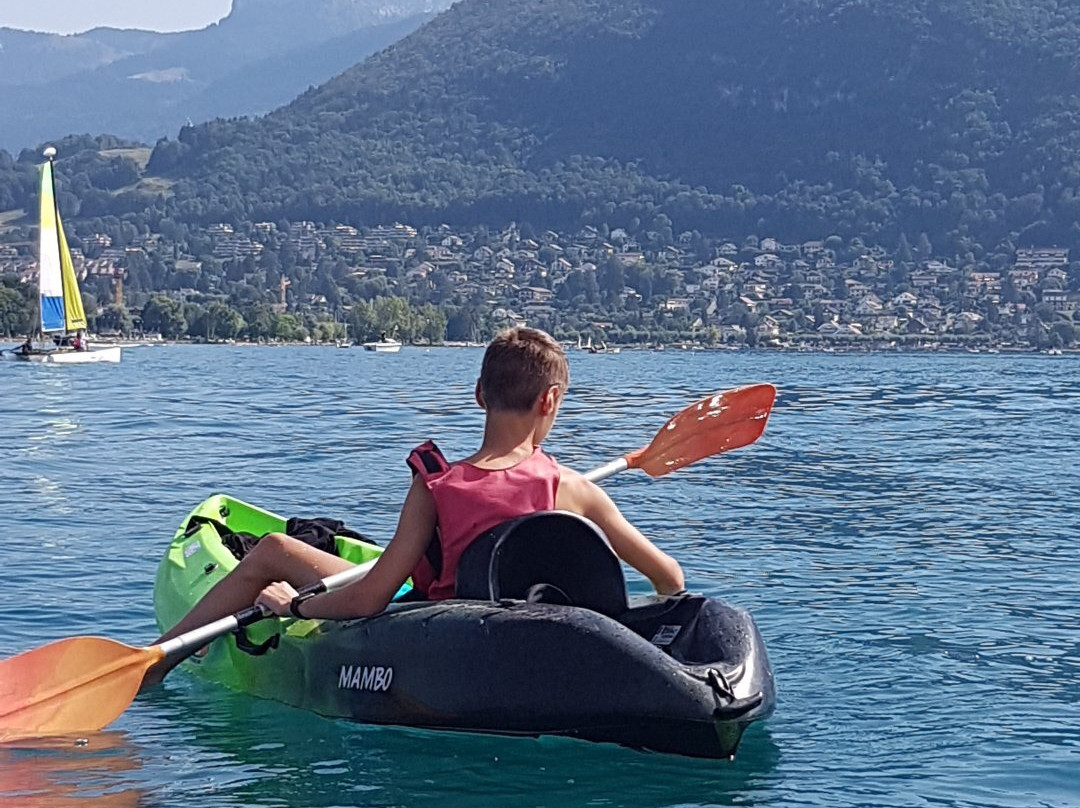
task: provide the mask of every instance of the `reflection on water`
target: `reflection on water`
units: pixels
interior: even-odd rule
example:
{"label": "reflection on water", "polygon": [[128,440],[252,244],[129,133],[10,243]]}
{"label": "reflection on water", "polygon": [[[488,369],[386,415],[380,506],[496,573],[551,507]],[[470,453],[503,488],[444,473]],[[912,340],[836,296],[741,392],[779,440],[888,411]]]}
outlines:
{"label": "reflection on water", "polygon": [[[110,731],[73,743],[0,749],[0,805],[256,806],[563,805],[636,806],[766,805],[1022,808],[1079,806],[1080,631],[1077,627],[1080,365],[1073,357],[626,352],[617,356],[572,353],[572,385],[549,448],[572,468],[589,469],[646,443],[669,416],[708,393],[761,380],[781,390],[768,430],[759,444],[655,480],[628,472],[604,484],[631,519],[683,563],[690,587],[749,607],[766,641],[778,682],[779,707],[767,724],[750,728],[735,763],[699,762],[565,740],[507,739],[348,725],[224,691],[177,672],[159,692],[140,698]],[[393,356],[341,350],[177,347],[130,351],[120,367],[41,368],[12,362],[0,368],[0,608],[0,654],[14,653],[63,636],[98,633],[139,645],[154,637],[151,596],[155,566],[177,524],[193,504],[219,489],[291,516],[332,515],[377,538],[391,535],[408,477],[402,457],[429,436],[457,457],[475,449],[483,416],[471,399],[481,353],[476,350],[407,350]],[[644,592],[648,585],[631,573],[631,588]]]}
{"label": "reflection on water", "polygon": [[128,808],[142,804],[143,793],[131,775],[141,768],[139,753],[124,733],[108,731],[85,736],[54,738],[0,745],[0,806],[7,808]]}
{"label": "reflection on water", "polygon": [[[729,804],[743,801],[766,782],[780,755],[765,725],[748,731],[738,761],[723,764],[632,752],[618,747],[558,739],[509,738],[345,724],[240,695],[215,690],[209,685],[188,680],[149,695],[138,708],[153,711],[156,725],[164,729],[154,745],[181,745],[198,755],[199,766],[185,775],[184,792],[193,788],[212,793],[214,805],[419,805],[435,799],[448,806],[476,806],[478,794],[497,795],[497,804],[647,806],[661,804]],[[167,798],[169,787],[152,796]]]}

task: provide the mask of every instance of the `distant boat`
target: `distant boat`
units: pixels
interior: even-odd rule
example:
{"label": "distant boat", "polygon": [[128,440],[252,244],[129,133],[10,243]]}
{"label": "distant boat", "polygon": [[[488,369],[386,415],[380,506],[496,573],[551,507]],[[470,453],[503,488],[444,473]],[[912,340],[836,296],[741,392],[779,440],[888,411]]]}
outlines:
{"label": "distant boat", "polygon": [[368,342],[363,343],[362,346],[365,350],[380,353],[398,353],[401,349],[402,345],[399,341],[387,338],[383,333],[378,341]]}
{"label": "distant boat", "polygon": [[620,353],[621,348],[608,346],[606,342],[602,341],[599,346],[595,346],[594,347],[591,336],[586,347],[587,352],[592,354],[605,353],[616,354]]}
{"label": "distant boat", "polygon": [[340,339],[337,339],[335,343],[337,348],[350,348],[352,343],[349,341],[348,334],[348,322],[343,323],[344,327],[344,337]]}
{"label": "distant boat", "polygon": [[[47,161],[41,165],[39,236],[39,320],[38,335],[44,340],[35,347],[32,334],[23,346],[13,351],[16,358],[25,361],[65,364],[98,363],[102,362],[117,363],[121,358],[121,347],[117,345],[97,348],[90,348],[85,335],[87,324],[77,280],[56,200],[53,164],[56,148],[48,147],[44,152]],[[54,335],[51,346],[43,337]]]}

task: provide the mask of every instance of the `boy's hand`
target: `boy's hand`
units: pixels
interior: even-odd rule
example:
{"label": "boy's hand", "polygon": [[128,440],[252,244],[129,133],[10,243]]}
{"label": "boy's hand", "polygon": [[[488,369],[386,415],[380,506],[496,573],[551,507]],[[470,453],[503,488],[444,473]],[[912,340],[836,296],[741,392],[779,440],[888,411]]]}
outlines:
{"label": "boy's hand", "polygon": [[290,604],[298,594],[296,589],[287,582],[279,581],[266,586],[255,600],[255,607],[263,607],[279,617],[291,617]]}

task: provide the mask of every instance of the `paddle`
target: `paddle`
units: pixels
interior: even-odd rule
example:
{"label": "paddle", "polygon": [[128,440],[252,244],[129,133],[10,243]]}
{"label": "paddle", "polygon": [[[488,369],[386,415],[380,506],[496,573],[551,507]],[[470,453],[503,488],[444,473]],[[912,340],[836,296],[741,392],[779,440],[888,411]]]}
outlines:
{"label": "paddle", "polygon": [[[0,661],[0,741],[26,737],[94,731],[112,722],[126,709],[136,695],[149,668],[167,658],[171,661],[183,658],[217,638],[269,616],[259,608],[251,607],[154,646],[138,648],[101,637],[78,637],[61,640]],[[762,434],[776,391],[771,385],[759,384],[712,395],[688,407],[667,422],[648,445],[585,474],[589,480],[599,481],[628,468],[640,468],[656,478],[704,458],[750,444]],[[371,561],[327,577],[299,591],[314,594],[336,590],[363,576],[375,562]]]}
{"label": "paddle", "polygon": [[745,446],[757,440],[763,432],[776,395],[776,389],[771,384],[756,384],[713,394],[687,407],[667,422],[648,445],[585,474],[587,479],[597,482],[628,468],[639,468],[654,478],[662,476],[704,458]]}

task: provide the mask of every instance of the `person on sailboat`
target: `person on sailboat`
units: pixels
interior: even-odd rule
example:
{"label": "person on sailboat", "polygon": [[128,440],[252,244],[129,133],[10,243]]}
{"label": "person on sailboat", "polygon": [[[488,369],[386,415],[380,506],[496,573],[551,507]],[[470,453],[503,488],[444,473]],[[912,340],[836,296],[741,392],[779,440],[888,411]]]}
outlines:
{"label": "person on sailboat", "polygon": [[31,336],[27,336],[25,342],[20,346],[19,350],[22,355],[28,355],[33,352],[33,345]]}
{"label": "person on sailboat", "polygon": [[82,331],[81,330],[76,333],[72,343],[72,346],[75,351],[81,351],[86,350],[86,346]]}

